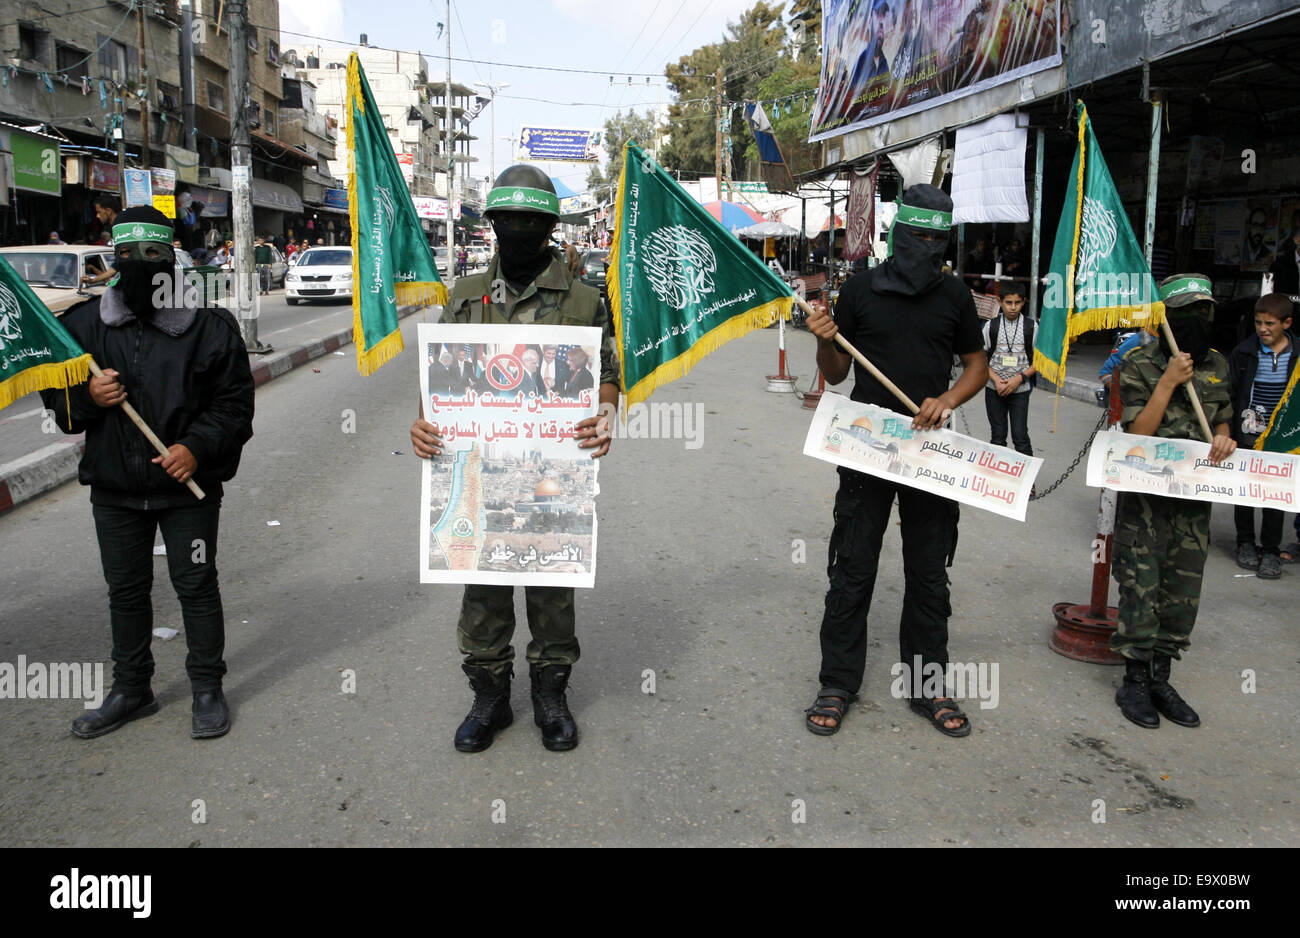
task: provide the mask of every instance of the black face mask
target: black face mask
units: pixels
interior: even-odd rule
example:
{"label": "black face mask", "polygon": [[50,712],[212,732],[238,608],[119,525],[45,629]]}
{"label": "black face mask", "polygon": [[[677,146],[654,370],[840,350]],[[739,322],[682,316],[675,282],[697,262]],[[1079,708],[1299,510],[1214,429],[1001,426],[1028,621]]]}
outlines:
{"label": "black face mask", "polygon": [[882,292],[910,295],[917,295],[927,292],[940,284],[942,280],[941,270],[948,243],[946,238],[930,241],[921,238],[917,229],[910,225],[898,224],[893,229],[893,255],[881,265],[873,281],[873,285]]}
{"label": "black face mask", "polygon": [[[136,317],[146,321],[152,319],[156,309],[153,297],[161,291],[163,297],[171,297],[173,289],[171,279],[175,271],[174,263],[169,261],[118,260],[117,267],[119,277],[116,287],[121,290],[127,306]],[[162,306],[170,306],[170,301],[165,301]]]}
{"label": "black face mask", "polygon": [[549,237],[555,223],[548,217],[531,213],[501,213],[501,217],[494,217],[491,222],[497,238],[500,270],[506,279],[517,284],[526,284],[531,282],[546,269],[552,259]]}
{"label": "black face mask", "polygon": [[[1170,330],[1180,351],[1188,353],[1196,364],[1200,364],[1204,362],[1211,348],[1210,330],[1209,323],[1199,315],[1168,318]],[[1171,355],[1171,349],[1162,333],[1160,340],[1162,350],[1167,356]]]}

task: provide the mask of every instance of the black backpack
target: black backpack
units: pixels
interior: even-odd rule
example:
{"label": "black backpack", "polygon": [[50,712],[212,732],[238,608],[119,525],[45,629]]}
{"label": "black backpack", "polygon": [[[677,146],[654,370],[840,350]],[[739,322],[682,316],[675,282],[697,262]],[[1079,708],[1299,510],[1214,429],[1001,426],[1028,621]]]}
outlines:
{"label": "black backpack", "polygon": [[[1033,362],[1033,343],[1035,328],[1035,323],[1033,319],[1022,313],[1023,327],[1024,348],[1031,366]],[[989,349],[985,352],[990,363],[997,347],[997,340],[999,325],[1003,320],[1003,316],[999,314],[989,322]],[[1028,380],[1031,390],[1036,388],[1038,372]]]}

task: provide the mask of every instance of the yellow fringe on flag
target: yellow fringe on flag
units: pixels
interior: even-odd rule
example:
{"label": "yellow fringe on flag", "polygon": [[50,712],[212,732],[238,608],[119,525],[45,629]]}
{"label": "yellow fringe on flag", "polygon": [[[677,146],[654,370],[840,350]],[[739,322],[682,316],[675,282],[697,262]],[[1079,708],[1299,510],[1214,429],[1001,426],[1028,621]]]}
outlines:
{"label": "yellow fringe on flag", "polygon": [[[1300,378],[1300,367],[1295,367],[1284,391],[1281,400],[1274,410],[1264,432],[1256,439],[1253,448],[1259,451],[1263,451],[1263,445],[1274,428],[1274,424],[1285,403],[1291,400],[1291,396],[1297,387],[1297,383]],[[1291,450],[1290,454],[1300,454],[1300,447]]]}
{"label": "yellow fringe on flag", "polygon": [[448,297],[448,291],[445,285],[439,282],[418,282],[402,281],[395,284],[396,300],[399,306],[415,306],[446,305]]}
{"label": "yellow fringe on flag", "polygon": [[44,389],[57,388],[65,389],[88,381],[91,355],[88,353],[62,362],[50,362],[28,367],[0,383],[0,410],[27,394]]}
{"label": "yellow fringe on flag", "polygon": [[789,320],[793,296],[779,298],[735,315],[706,333],[685,352],[661,365],[626,392],[629,407],[647,398],[658,387],[672,382],[683,376],[702,359],[733,339],[738,338],[752,331],[770,326],[779,317]]}
{"label": "yellow fringe on flag", "polygon": [[[615,263],[607,268],[606,277],[606,291],[614,326],[616,347],[619,351],[620,387],[626,389],[626,356],[623,351],[624,345],[623,313],[621,305],[622,293],[620,286],[620,275],[619,264]],[[609,249],[609,257],[618,260],[623,235],[622,228],[623,212],[628,173],[622,171],[617,192],[614,217],[615,221],[614,232]],[[626,167],[627,142],[626,141],[621,159]],[[623,418],[626,422],[626,413]],[[631,399],[629,391],[629,403]]]}

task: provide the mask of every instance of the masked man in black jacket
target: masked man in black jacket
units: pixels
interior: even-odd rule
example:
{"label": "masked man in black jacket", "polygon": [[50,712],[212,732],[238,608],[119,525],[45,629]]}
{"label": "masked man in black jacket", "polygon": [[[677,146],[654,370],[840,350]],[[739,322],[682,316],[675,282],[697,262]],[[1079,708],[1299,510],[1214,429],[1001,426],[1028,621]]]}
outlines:
{"label": "masked man in black jacket", "polygon": [[[75,736],[94,738],[159,709],[150,687],[153,672],[151,591],[155,532],[161,529],[171,581],[181,604],[188,651],[186,666],[193,694],[192,737],[219,737],[229,730],[229,710],[222,692],[224,621],[215,563],[222,485],[235,475],[243,446],[252,435],[254,388],[245,346],[235,321],[222,307],[200,308],[195,291],[177,290],[172,223],[151,207],[134,207],[119,214],[112,232],[118,275],[103,295],[68,312],[61,321],[104,371],[79,387],[41,392],[45,403],[66,432],[87,434],[78,480],[89,487],[104,576],[109,587],[114,687],[99,709],[86,712],[72,723]],[[118,405],[128,400],[170,450],[159,456]],[[206,493],[201,501],[185,486],[191,478]]]}

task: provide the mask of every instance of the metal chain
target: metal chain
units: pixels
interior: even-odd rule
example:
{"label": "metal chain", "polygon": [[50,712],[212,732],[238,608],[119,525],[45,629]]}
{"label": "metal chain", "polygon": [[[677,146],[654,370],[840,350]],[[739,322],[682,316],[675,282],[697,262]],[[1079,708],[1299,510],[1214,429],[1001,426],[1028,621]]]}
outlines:
{"label": "metal chain", "polygon": [[1088,435],[1082,447],[1065,472],[1044,490],[1031,495],[1029,500],[1034,501],[1044,498],[1049,495],[1065,481],[1077,467],[1090,448],[1095,435],[1103,429],[1107,424],[1110,415],[1108,407],[1103,412],[1095,427]]}

